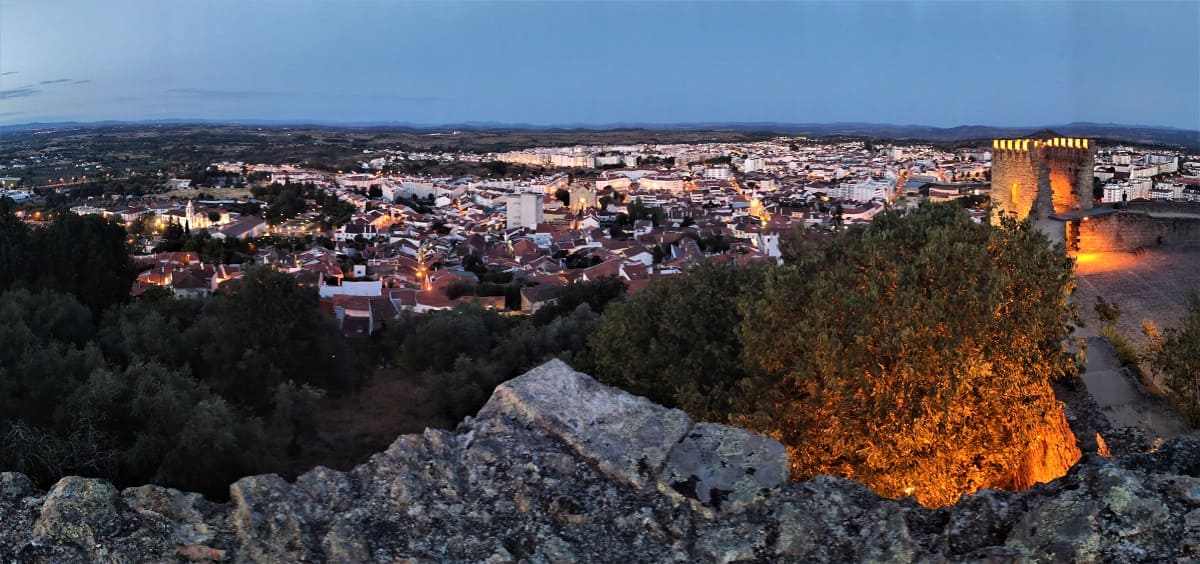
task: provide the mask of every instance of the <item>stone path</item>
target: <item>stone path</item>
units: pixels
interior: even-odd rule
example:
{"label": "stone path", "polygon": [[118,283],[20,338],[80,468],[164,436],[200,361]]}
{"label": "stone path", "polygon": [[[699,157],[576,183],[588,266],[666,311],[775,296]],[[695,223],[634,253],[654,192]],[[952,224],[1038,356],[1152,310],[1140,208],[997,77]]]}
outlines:
{"label": "stone path", "polygon": [[1107,339],[1096,337],[1087,339],[1087,368],[1081,378],[1113,428],[1136,427],[1143,429],[1151,440],[1160,437],[1166,439],[1190,433],[1161,398],[1147,393],[1120,365],[1112,346]]}

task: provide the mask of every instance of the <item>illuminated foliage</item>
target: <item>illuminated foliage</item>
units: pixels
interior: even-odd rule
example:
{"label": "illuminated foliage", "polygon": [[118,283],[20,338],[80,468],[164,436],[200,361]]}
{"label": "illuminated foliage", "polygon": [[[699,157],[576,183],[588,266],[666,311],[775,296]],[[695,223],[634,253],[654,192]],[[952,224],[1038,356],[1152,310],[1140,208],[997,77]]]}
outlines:
{"label": "illuminated foliage", "polygon": [[682,408],[697,418],[730,423],[773,435],[788,447],[795,479],[823,473],[855,479],[888,496],[914,495],[923,505],[943,505],[982,487],[1018,488],[1061,474],[1080,456],[1049,384],[1053,378],[1074,378],[1077,364],[1064,345],[1078,316],[1067,298],[1073,287],[1072,265],[1064,250],[1028,225],[1009,223],[996,227],[974,223],[956,204],[925,206],[906,215],[894,210],[878,215],[870,226],[856,226],[821,242],[800,242],[789,249],[786,266],[747,273],[735,281],[718,270],[703,270],[644,293],[606,314],[592,344],[601,379]]}
{"label": "illuminated foliage", "polygon": [[927,206],[904,217],[895,211],[879,215],[869,227],[857,227],[823,244],[803,248],[791,266],[769,272],[762,295],[747,300],[741,333],[746,357],[758,376],[737,408],[738,418],[779,438],[789,446],[795,477],[824,473],[859,479],[884,495],[913,494],[924,504],[941,505],[982,487],[1000,487],[1024,480],[1015,474],[1031,446],[1062,411],[1049,386],[1049,380],[1074,374],[1075,360],[1063,347],[1077,315],[1066,299],[1074,284],[1070,260],[1061,247],[1052,248],[1044,235],[1027,225],[1006,224],[998,228],[976,224],[954,206]]}

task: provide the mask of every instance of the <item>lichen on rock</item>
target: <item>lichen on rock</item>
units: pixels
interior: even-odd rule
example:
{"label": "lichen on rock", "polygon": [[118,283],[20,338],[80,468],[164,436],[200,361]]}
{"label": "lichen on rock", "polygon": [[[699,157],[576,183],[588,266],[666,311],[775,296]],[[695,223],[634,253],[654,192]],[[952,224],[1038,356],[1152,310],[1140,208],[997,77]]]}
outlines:
{"label": "lichen on rock", "polygon": [[278,562],[321,561],[557,562],[566,561],[727,562],[737,560],[792,561],[967,561],[1058,560],[1147,562],[1200,558],[1200,440],[1179,438],[1153,453],[1110,458],[1089,454],[1065,476],[1022,492],[985,490],[933,511],[908,500],[884,499],[856,482],[825,476],[790,484],[784,448],[773,439],[725,426],[692,422],[686,415],[603,385],[555,360],[500,386],[484,409],[452,431],[433,430],[399,437],[390,447],[348,473],[318,467],[290,482],[273,475],[245,477],[231,486],[231,501],[217,504],[196,495],[151,485],[119,491],[103,481],[68,476],[41,493],[22,474],[0,473],[0,560],[5,562],[186,561]]}

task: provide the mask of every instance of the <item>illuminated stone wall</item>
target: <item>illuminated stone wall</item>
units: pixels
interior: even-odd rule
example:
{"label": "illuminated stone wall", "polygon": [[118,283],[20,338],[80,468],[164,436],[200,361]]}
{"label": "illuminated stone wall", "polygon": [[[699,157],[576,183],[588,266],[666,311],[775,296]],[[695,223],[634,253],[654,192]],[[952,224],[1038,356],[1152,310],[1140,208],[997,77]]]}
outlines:
{"label": "illuminated stone wall", "polygon": [[1030,215],[1038,192],[1040,167],[1035,152],[1020,148],[1029,142],[1021,139],[1022,145],[994,144],[993,154],[992,185],[991,195],[993,210],[1000,210],[1007,216],[1012,216],[1019,221]]}
{"label": "illuminated stone wall", "polygon": [[1086,139],[1064,138],[993,140],[992,197],[992,208],[1018,220],[1023,220],[1031,215],[1036,219],[1042,219],[1054,214],[1092,208],[1094,144]]}
{"label": "illuminated stone wall", "polygon": [[1085,221],[1078,222],[1078,250],[1085,253],[1094,252],[1131,251],[1139,248],[1163,245],[1200,244],[1200,218],[1174,217],[1157,217],[1139,213],[1119,213],[1103,216],[1092,217]]}
{"label": "illuminated stone wall", "polygon": [[1085,148],[1083,140],[1067,139],[1067,144],[1053,145],[1045,145],[1041,147],[1042,157],[1049,169],[1049,176],[1054,212],[1061,213],[1092,208],[1093,202],[1094,154],[1092,148]]}

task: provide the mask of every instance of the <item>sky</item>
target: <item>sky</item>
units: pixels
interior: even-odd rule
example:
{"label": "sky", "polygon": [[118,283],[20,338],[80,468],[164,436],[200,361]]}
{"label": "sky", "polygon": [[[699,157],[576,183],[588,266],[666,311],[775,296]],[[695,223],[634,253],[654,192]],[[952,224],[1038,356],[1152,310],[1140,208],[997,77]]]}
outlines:
{"label": "sky", "polygon": [[0,0],[0,126],[30,122],[181,119],[438,124],[477,122],[547,125],[598,125],[624,123],[784,122],[789,123],[866,122],[942,126],[968,125],[1033,126],[1083,121],[1200,129],[1200,1],[1144,2],[729,2],[410,2],[379,0]]}

